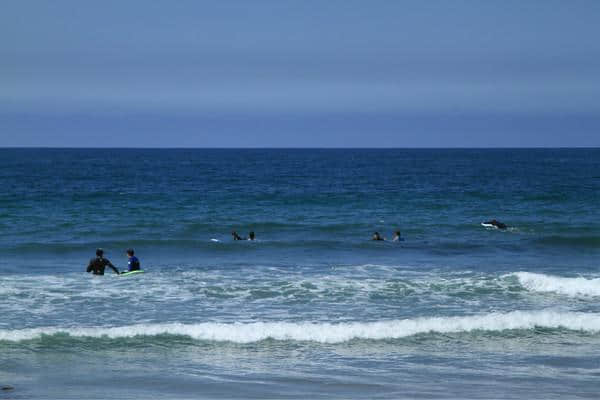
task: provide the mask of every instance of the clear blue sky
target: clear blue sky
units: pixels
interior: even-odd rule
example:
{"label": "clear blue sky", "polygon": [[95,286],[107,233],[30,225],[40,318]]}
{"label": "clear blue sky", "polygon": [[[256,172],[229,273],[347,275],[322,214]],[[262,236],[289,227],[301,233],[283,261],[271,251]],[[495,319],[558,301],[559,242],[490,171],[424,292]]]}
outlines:
{"label": "clear blue sky", "polygon": [[0,146],[171,147],[485,147],[508,146],[600,146],[600,1],[176,1],[5,1],[0,2]]}

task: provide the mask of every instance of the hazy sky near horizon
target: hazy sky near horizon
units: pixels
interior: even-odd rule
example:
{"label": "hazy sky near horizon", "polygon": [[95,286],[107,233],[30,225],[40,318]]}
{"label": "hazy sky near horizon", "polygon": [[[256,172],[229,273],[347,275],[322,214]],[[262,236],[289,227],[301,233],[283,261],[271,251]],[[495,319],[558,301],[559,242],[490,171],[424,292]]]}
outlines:
{"label": "hazy sky near horizon", "polygon": [[481,147],[510,146],[600,146],[600,1],[197,1],[4,1],[0,3],[0,146],[139,147]]}

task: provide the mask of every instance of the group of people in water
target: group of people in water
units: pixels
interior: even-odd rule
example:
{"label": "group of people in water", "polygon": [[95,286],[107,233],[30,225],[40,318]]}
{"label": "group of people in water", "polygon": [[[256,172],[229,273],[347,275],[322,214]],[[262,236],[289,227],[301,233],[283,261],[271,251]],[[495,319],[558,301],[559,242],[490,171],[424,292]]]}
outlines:
{"label": "group of people in water", "polygon": [[[103,249],[99,248],[96,251],[96,257],[92,258],[89,262],[87,269],[88,274],[91,272],[95,275],[104,275],[105,268],[108,266],[117,274],[121,273],[108,259],[104,257],[104,253]],[[128,259],[128,270],[122,272],[128,272],[137,271],[141,269],[140,260],[134,255],[134,251],[131,247],[126,252]]]}
{"label": "group of people in water", "polygon": [[[99,248],[96,251],[96,257],[92,258],[89,263],[87,269],[87,273],[91,272],[95,275],[104,275],[105,268],[107,267],[111,268],[117,275],[123,272],[131,272],[140,270],[141,268],[139,259],[134,255],[135,253],[131,247],[125,251],[128,258],[128,269],[124,271],[120,272],[108,259],[104,257],[104,253],[103,249]],[[234,241],[246,240],[253,241],[257,238],[252,230],[247,237],[241,237],[235,230],[231,234]],[[494,219],[493,220],[484,222],[485,225],[490,225],[502,230],[507,229],[507,225]],[[371,239],[373,241],[386,241],[387,239],[378,232],[374,232]],[[395,231],[391,240],[394,242],[405,240],[401,237],[401,231]]]}
{"label": "group of people in water", "polygon": [[[374,232],[371,240],[376,241],[386,241],[386,238],[381,236],[379,233],[380,232]],[[395,231],[391,241],[401,241],[405,240],[401,237],[401,235],[400,231]]]}

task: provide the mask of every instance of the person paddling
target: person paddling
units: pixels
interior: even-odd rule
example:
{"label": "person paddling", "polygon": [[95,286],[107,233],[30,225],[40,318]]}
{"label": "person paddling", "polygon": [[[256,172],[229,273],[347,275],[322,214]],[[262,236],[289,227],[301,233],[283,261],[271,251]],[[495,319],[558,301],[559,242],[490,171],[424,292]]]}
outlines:
{"label": "person paddling", "polygon": [[93,272],[94,275],[104,275],[104,271],[107,266],[111,268],[116,274],[120,274],[119,273],[118,269],[107,259],[103,257],[103,251],[100,247],[96,251],[96,257],[91,259],[88,265],[86,273]]}

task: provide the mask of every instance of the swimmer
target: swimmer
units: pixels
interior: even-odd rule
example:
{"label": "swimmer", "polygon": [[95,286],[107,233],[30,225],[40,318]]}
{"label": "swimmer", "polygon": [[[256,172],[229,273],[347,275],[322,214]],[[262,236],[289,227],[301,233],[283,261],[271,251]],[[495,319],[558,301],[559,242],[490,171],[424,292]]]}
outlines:
{"label": "swimmer", "polygon": [[119,272],[115,266],[107,259],[103,257],[103,251],[100,247],[96,251],[96,257],[91,259],[89,263],[87,268],[87,272],[93,272],[94,275],[104,275],[104,271],[107,266],[111,268],[117,275]]}
{"label": "swimmer", "polygon": [[374,232],[373,237],[372,235],[372,240],[375,241],[383,241],[386,239],[382,237],[381,237],[379,233],[378,232]]}
{"label": "swimmer", "polygon": [[401,241],[405,240],[401,237],[401,235],[400,231],[396,231],[394,234],[392,241]]}
{"label": "swimmer", "polygon": [[241,237],[237,234],[238,233],[234,231],[232,232],[233,240],[237,241],[238,240],[246,240],[246,239]]}
{"label": "swimmer", "polygon": [[135,256],[134,255],[134,249],[130,248],[126,250],[126,253],[128,257],[128,272],[140,270],[140,264],[139,259]]}
{"label": "swimmer", "polygon": [[252,230],[250,233],[249,231],[249,235],[247,240],[251,240],[251,241],[255,240],[255,234]]}

